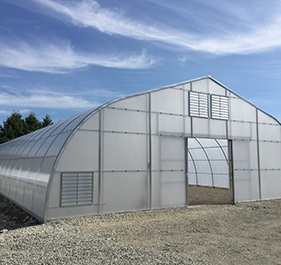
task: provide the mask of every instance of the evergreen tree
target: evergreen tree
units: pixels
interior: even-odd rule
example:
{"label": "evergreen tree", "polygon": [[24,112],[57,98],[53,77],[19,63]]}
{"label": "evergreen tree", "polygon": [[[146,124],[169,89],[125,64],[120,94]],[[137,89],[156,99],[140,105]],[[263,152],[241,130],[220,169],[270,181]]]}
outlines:
{"label": "evergreen tree", "polygon": [[50,116],[48,115],[50,114],[46,114],[45,118],[44,116],[42,123],[41,121],[41,128],[43,128],[53,124],[53,122]]}
{"label": "evergreen tree", "polygon": [[39,129],[47,126],[53,124],[52,120],[48,114],[46,114],[45,118],[43,118],[42,122],[39,121],[36,116],[33,112],[23,119],[22,115],[18,112],[13,112],[3,123],[3,127],[1,124],[0,127],[0,144],[29,133],[30,133]]}
{"label": "evergreen tree", "polygon": [[37,118],[36,116],[33,112],[29,114],[25,119],[25,130],[26,134],[27,134],[34,131],[39,129],[43,127],[41,127],[41,123]]}
{"label": "evergreen tree", "polygon": [[5,143],[3,142],[9,141],[13,139],[21,136],[25,134],[25,123],[23,119],[22,120],[22,115],[18,112],[14,112],[8,117],[6,121],[5,120],[2,127],[0,124],[0,143]]}

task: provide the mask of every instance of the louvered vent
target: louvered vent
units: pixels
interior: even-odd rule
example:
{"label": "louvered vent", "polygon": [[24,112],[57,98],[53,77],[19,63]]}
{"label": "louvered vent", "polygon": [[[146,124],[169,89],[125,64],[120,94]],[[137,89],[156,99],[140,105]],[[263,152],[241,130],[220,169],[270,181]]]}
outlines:
{"label": "louvered vent", "polygon": [[61,186],[61,206],[68,206],[81,205],[92,204],[93,198],[93,173],[62,173]]}
{"label": "louvered vent", "polygon": [[229,101],[228,97],[215,95],[211,95],[211,107],[212,111],[211,112],[212,116],[210,117],[217,119],[221,119],[228,120],[229,118]]}
{"label": "louvered vent", "polygon": [[209,117],[209,101],[208,94],[201,93],[195,92],[190,91],[189,96],[189,106],[190,116],[204,117],[207,118]]}

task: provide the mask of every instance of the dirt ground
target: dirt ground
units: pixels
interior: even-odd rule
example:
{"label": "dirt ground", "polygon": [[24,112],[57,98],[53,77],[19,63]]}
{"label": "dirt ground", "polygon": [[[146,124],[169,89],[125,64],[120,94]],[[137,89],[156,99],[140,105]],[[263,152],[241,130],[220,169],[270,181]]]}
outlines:
{"label": "dirt ground", "polygon": [[[105,240],[109,257],[112,253],[122,247],[122,251],[128,252],[105,264],[130,264],[131,256],[137,255],[139,261],[134,264],[281,264],[281,200],[275,200],[258,202],[240,203],[234,205],[228,204],[223,200],[220,205],[214,202],[210,205],[195,205],[177,208],[114,214],[86,217],[72,218],[49,222],[45,224],[37,225],[31,217],[21,217],[21,211],[0,196],[0,229],[15,229],[20,235],[22,229],[29,229],[35,226],[41,226],[45,234],[48,227],[52,227],[51,237],[54,233],[54,227],[63,227],[65,236],[75,230],[75,236],[98,238],[102,236]],[[212,189],[212,195],[216,191],[219,197],[228,200],[228,190],[220,189]],[[63,239],[60,239],[61,256],[63,254]],[[91,247],[96,248],[95,253],[100,253],[93,240]],[[197,195],[192,198],[195,203],[199,191],[193,191]],[[81,242],[80,255],[85,255]],[[8,232],[3,233],[7,238],[8,243]],[[14,222],[21,220],[22,224]],[[73,264],[69,260],[66,264]],[[207,194],[208,189],[202,193]],[[27,225],[33,225],[30,227],[23,227]],[[98,262],[89,264],[102,264]],[[100,240],[101,247],[105,250]],[[81,260],[86,264],[87,260]],[[147,260],[151,261],[147,263],[143,261]],[[14,221],[6,221],[9,219]]]}

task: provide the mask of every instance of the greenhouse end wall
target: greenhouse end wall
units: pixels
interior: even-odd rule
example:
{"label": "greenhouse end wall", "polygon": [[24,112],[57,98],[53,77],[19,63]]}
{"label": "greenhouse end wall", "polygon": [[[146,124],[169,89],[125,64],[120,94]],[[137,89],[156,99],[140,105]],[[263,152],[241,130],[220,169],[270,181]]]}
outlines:
{"label": "greenhouse end wall", "polygon": [[[47,219],[52,219],[63,216],[84,215],[84,211],[88,214],[96,214],[178,206],[187,205],[188,166],[186,150],[186,140],[195,138],[218,139],[218,141],[231,140],[233,156],[232,160],[233,183],[225,184],[225,178],[216,182],[217,187],[234,186],[234,202],[280,198],[280,190],[275,186],[280,184],[280,124],[276,120],[211,78],[205,78],[124,98],[105,105],[83,123],[75,133],[64,149],[55,171],[52,186],[57,186],[56,191],[51,188]],[[93,172],[93,203],[87,206],[60,207],[59,189],[61,174],[68,171],[79,172],[86,171]],[[201,97],[204,106],[206,97],[210,102],[213,98],[223,100],[228,99],[227,108],[212,113],[212,102],[207,103],[207,110],[199,111],[190,100],[190,92],[193,92],[193,100]],[[270,152],[271,148],[275,149],[273,159]],[[76,152],[81,146],[83,150],[81,154]],[[226,154],[228,146],[224,146]],[[224,168],[224,175],[228,174]],[[273,181],[268,183],[269,179]]]}
{"label": "greenhouse end wall", "polygon": [[[37,132],[20,138],[0,146],[0,193],[16,203],[42,221],[66,217],[169,207],[188,205],[188,184],[231,189],[232,202],[281,198],[281,136],[280,123],[275,119],[210,77],[205,77],[141,93],[114,100],[98,108],[81,113],[71,118]],[[211,179],[205,175],[211,171]]]}

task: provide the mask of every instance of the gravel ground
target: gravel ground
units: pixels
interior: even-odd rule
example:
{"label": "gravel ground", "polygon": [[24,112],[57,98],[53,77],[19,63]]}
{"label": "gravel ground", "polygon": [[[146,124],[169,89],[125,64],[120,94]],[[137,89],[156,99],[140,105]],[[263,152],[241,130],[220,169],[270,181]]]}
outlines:
{"label": "gravel ground", "polygon": [[227,204],[219,205],[205,205],[156,210],[64,219],[48,222],[44,224],[36,224],[36,219],[24,217],[13,219],[11,212],[19,216],[22,211],[0,196],[0,208],[1,212],[0,221],[0,264],[118,264],[281,264],[281,200],[276,200],[260,202],[242,203],[234,205]]}

